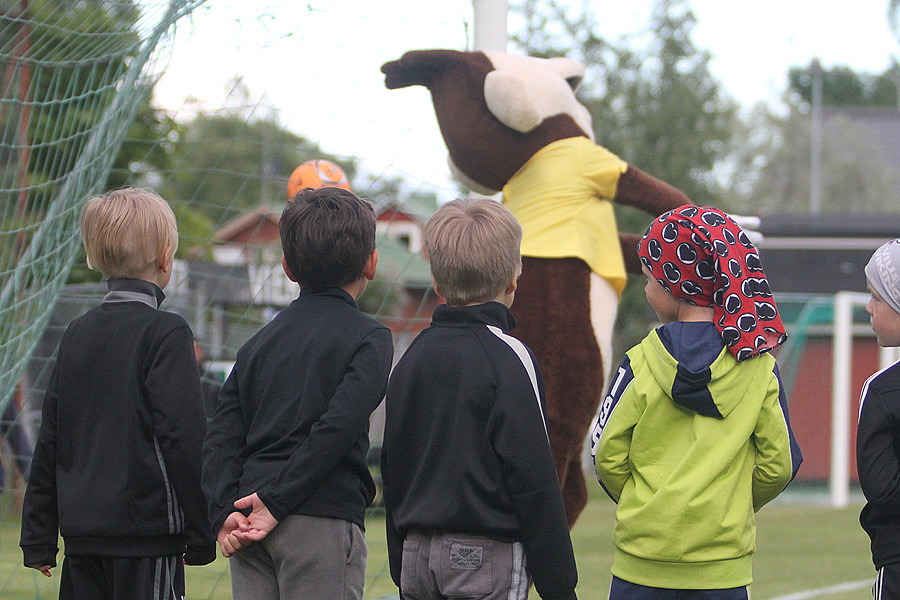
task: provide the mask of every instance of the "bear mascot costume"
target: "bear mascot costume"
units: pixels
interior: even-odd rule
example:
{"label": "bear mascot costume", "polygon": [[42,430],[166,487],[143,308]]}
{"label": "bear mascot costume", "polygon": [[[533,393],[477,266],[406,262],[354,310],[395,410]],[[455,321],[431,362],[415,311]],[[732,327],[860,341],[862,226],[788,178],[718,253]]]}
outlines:
{"label": "bear mascot costume", "polygon": [[585,73],[581,64],[566,58],[539,59],[496,52],[467,52],[441,49],[412,51],[382,66],[387,89],[420,85],[429,89],[453,173],[466,187],[483,194],[503,193],[503,203],[521,222],[523,266],[513,310],[517,325],[512,333],[533,350],[543,373],[547,403],[549,437],[571,528],[588,501],[582,462],[584,443],[604,392],[605,374],[613,363],[611,340],[619,299],[628,272],[641,273],[636,248],[640,235],[618,233],[612,202],[637,207],[654,216],[691,202],[682,192],[627,163],[594,142],[590,115],[573,94]]}

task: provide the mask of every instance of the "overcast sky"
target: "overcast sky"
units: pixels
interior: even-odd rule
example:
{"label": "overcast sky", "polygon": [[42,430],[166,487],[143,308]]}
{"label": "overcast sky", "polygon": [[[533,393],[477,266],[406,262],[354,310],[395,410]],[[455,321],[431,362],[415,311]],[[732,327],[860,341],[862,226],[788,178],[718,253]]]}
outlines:
{"label": "overcast sky", "polygon": [[[420,87],[391,91],[384,88],[380,65],[410,49],[437,48],[466,49],[471,42],[472,0],[312,0],[214,0],[178,25],[169,66],[156,91],[156,104],[189,114],[185,99],[193,96],[205,110],[224,106],[228,81],[241,75],[250,92],[249,103],[265,105],[292,131],[316,141],[328,152],[360,158],[366,171],[396,175],[443,188],[449,186],[445,152],[426,89]],[[747,107],[763,99],[775,103],[785,87],[788,68],[808,64],[816,55],[826,68],[843,64],[864,72],[880,73],[890,65],[891,58],[900,56],[900,47],[889,29],[886,16],[887,0],[828,1],[814,0],[756,0],[752,3],[717,0],[690,0],[697,18],[693,41],[713,54],[711,68],[728,92]],[[591,0],[603,35],[614,39],[645,30],[653,0],[608,1]]]}

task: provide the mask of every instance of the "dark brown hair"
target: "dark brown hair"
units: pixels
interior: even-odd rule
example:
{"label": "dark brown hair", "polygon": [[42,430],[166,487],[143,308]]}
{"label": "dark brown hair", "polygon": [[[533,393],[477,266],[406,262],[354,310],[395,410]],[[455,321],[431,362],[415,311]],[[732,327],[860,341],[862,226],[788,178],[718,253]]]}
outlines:
{"label": "dark brown hair", "polygon": [[376,219],[372,205],[349,191],[334,187],[323,187],[315,189],[308,188],[298,192],[285,208],[280,219],[279,228],[283,251],[288,268],[302,289],[312,289],[330,287],[341,287],[360,278],[367,261],[375,247],[375,233]]}

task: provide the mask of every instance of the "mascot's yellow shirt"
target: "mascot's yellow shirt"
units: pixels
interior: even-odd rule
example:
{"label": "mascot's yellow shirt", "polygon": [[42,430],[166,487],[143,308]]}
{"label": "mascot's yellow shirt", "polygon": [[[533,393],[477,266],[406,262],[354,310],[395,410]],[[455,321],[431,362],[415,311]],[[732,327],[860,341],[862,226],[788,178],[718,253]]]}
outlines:
{"label": "mascot's yellow shirt", "polygon": [[627,163],[606,149],[583,137],[574,137],[553,142],[535,153],[503,188],[503,204],[515,215],[523,229],[521,255],[542,258],[578,257],[585,261],[593,271],[608,281],[620,294],[626,282],[626,275],[612,202],[620,175],[627,170]]}

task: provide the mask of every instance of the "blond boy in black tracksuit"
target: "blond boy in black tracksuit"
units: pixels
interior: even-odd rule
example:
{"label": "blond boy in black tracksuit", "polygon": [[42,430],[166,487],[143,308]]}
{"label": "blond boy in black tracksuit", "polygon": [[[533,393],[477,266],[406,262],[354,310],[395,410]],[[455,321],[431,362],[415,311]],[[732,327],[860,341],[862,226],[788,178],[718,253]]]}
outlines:
{"label": "blond boy in black tracksuit", "polygon": [[90,199],[82,211],[80,226],[89,265],[103,272],[110,288],[101,305],[73,321],[64,333],[44,401],[41,425],[24,502],[21,538],[25,564],[49,576],[56,563],[58,532],[66,542],[59,595],[62,600],[95,598],[179,600],[184,595],[183,564],[202,565],[215,559],[215,543],[207,521],[206,506],[200,486],[201,446],[205,428],[203,402],[191,330],[182,317],[159,309],[171,273],[173,256],[178,243],[174,213],[165,201],[147,190],[123,189]]}
{"label": "blond boy in black tracksuit", "polygon": [[382,462],[390,572],[403,597],[432,600],[454,597],[515,600],[527,598],[530,578],[543,599],[574,600],[577,575],[562,497],[547,435],[543,386],[539,369],[529,349],[509,334],[515,323],[510,311],[521,266],[519,250],[521,230],[513,216],[496,201],[484,198],[457,200],[444,205],[426,225],[425,236],[436,291],[448,302],[436,308],[431,326],[417,337],[393,371],[388,388]]}

